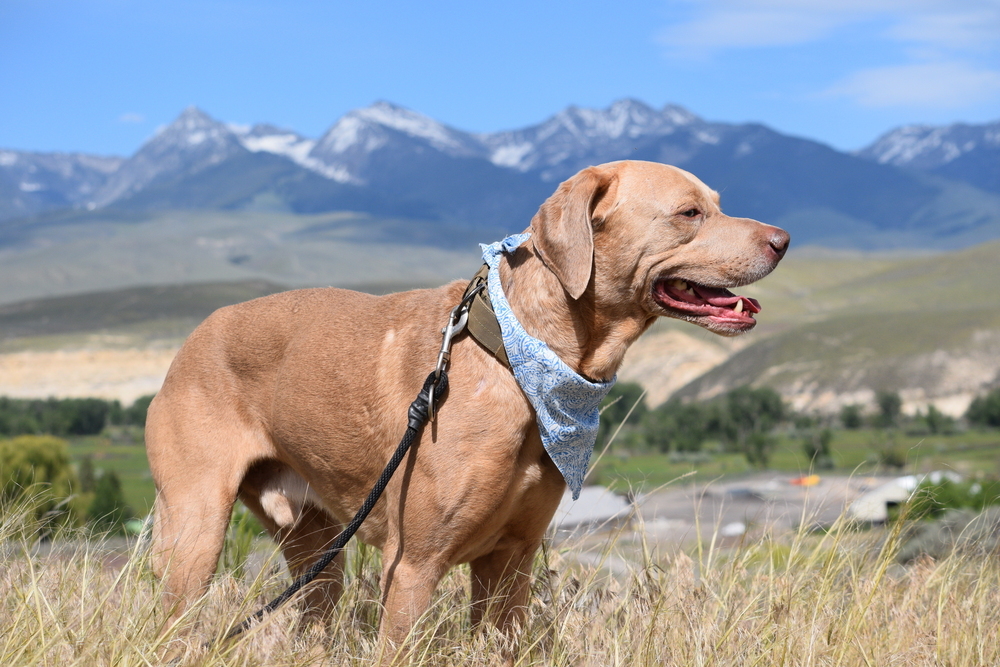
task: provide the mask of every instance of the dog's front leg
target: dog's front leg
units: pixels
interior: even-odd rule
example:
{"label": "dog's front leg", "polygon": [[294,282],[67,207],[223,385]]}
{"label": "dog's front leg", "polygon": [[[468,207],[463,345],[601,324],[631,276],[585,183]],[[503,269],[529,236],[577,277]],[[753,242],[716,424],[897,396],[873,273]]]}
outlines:
{"label": "dog's front leg", "polygon": [[472,622],[474,628],[481,629],[485,623],[497,627],[507,638],[507,653],[504,657],[510,665],[516,656],[518,635],[523,629],[528,604],[533,557],[540,543],[533,541],[520,543],[498,550],[472,561],[471,566]]}

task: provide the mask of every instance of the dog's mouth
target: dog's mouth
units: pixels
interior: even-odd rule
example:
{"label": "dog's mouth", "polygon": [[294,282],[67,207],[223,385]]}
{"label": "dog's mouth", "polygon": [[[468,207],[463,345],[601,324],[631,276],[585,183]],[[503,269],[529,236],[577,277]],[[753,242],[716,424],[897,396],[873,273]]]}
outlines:
{"label": "dog's mouth", "polygon": [[710,287],[677,277],[665,277],[654,282],[652,293],[654,299],[661,307],[678,313],[681,318],[690,320],[712,329],[722,332],[740,333],[752,329],[756,323],[753,315],[762,311],[759,302],[752,298],[736,295],[724,288]]}

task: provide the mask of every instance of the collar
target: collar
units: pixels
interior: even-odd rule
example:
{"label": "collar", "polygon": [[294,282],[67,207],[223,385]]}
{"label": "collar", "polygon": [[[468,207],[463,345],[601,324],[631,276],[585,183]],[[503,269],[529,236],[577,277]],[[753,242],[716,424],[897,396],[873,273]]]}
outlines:
{"label": "collar", "polygon": [[579,496],[596,439],[599,417],[599,405],[615,383],[616,378],[606,382],[593,382],[583,377],[567,365],[544,342],[529,335],[518,321],[504,295],[499,277],[499,264],[503,253],[511,254],[531,235],[526,233],[507,237],[503,241],[482,246],[484,261],[488,267],[487,284],[490,302],[501,332],[502,345],[515,378],[534,409],[543,445],[566,481],[574,500]]}

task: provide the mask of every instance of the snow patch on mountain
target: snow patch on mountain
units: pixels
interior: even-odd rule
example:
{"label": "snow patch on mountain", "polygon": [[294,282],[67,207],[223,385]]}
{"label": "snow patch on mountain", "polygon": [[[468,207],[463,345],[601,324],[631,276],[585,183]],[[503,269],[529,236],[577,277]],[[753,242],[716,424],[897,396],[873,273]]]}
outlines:
{"label": "snow patch on mountain", "polygon": [[989,124],[981,125],[956,124],[945,126],[913,125],[901,127],[886,133],[868,147],[856,152],[860,156],[875,160],[880,163],[924,169],[932,169],[945,165],[978,148],[1000,149],[1000,121]]}

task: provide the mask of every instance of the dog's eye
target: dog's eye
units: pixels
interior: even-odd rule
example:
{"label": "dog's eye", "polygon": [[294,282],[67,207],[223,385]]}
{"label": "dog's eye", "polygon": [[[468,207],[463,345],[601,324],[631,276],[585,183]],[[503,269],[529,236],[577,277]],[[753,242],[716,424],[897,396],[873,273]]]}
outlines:
{"label": "dog's eye", "polygon": [[693,208],[683,212],[682,215],[685,217],[692,218],[698,216],[700,213],[699,209]]}

